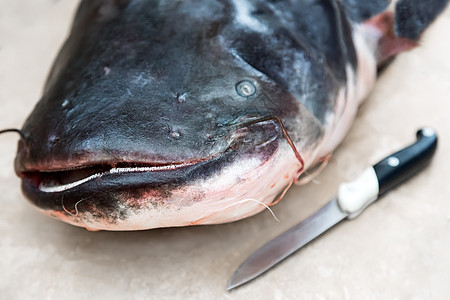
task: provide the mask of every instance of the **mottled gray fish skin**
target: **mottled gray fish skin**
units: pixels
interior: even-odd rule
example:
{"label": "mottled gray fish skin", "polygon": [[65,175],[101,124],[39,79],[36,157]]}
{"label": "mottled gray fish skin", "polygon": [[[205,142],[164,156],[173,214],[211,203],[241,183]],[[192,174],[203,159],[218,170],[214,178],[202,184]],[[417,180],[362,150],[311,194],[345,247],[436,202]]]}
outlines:
{"label": "mottled gray fish skin", "polygon": [[[60,52],[49,75],[42,97],[25,123],[15,164],[17,174],[23,179],[23,190],[28,199],[44,213],[75,225],[91,229],[126,230],[229,222],[257,213],[267,205],[279,199],[301,171],[319,161],[319,148],[335,128],[338,118],[345,114],[338,111],[357,83],[360,64],[354,39],[356,24],[346,16],[350,7],[353,20],[363,19],[381,11],[379,4],[362,11],[354,1],[244,1],[233,0],[214,1],[86,0],[81,2],[70,35]],[[368,83],[376,72],[369,71]],[[347,118],[349,124],[354,115],[352,111]]]}

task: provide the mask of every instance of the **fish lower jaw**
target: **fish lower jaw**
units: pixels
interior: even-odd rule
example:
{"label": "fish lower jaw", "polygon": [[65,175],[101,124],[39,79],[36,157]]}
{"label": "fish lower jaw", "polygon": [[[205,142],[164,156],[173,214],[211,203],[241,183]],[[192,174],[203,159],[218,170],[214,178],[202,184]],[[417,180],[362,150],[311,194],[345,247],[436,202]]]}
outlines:
{"label": "fish lower jaw", "polygon": [[[142,230],[165,227],[177,227],[195,225],[219,224],[236,221],[259,213],[280,200],[295,178],[300,167],[289,149],[285,149],[288,154],[280,155],[262,164],[256,158],[253,162],[237,163],[225,169],[219,174],[207,179],[193,182],[188,185],[170,190],[170,195],[166,195],[155,189],[149,188],[138,195],[133,195],[125,193],[120,195],[112,213],[99,205],[95,204],[95,196],[83,198],[73,202],[65,201],[64,196],[55,201],[61,201],[61,209],[40,210],[45,214],[64,222],[91,230],[104,230],[119,231]],[[235,174],[239,171],[239,175]]]}

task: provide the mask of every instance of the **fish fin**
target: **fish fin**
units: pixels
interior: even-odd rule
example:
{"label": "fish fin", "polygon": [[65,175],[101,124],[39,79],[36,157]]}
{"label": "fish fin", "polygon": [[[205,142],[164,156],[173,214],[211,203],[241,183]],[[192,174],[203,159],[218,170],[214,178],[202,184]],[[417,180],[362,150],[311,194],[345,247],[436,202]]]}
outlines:
{"label": "fish fin", "polygon": [[395,32],[398,37],[414,40],[418,40],[423,31],[428,27],[445,8],[450,0],[431,0],[427,1],[419,0],[400,0],[396,3],[395,14]]}
{"label": "fish fin", "polygon": [[418,44],[415,40],[411,40],[403,37],[398,37],[394,30],[395,24],[395,18],[393,13],[389,11],[386,11],[366,21],[364,24],[368,26],[373,27],[379,32],[380,38],[378,39],[377,54],[377,60],[379,65],[381,65],[388,60],[399,53],[410,50],[418,45]]}
{"label": "fish fin", "polygon": [[418,41],[422,33],[434,20],[443,10],[450,0],[432,0],[428,1],[408,0],[398,0],[396,4],[394,12],[387,10],[365,21],[364,24],[377,30],[379,35],[377,51],[377,59],[379,66],[388,61],[394,56],[401,52],[409,50],[419,45]]}

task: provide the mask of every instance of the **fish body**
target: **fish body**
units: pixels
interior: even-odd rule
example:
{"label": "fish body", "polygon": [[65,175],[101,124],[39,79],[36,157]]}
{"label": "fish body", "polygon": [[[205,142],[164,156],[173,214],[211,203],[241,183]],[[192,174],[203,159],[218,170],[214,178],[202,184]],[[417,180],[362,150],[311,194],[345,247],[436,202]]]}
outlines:
{"label": "fish body", "polygon": [[[41,99],[23,126],[15,167],[26,196],[43,213],[71,224],[94,230],[133,230],[230,222],[254,215],[279,200],[304,171],[327,159],[349,129],[361,102],[369,93],[376,79],[377,62],[394,54],[381,40],[394,41],[400,50],[410,47],[409,39],[388,38],[383,25],[393,26],[394,20],[388,16],[376,19],[376,15],[386,8],[388,1],[376,1],[366,6],[356,1],[287,1],[237,0],[159,1],[142,0],[90,1],[81,1],[70,35],[58,56],[50,73]],[[447,1],[435,1],[441,6],[440,10]]]}

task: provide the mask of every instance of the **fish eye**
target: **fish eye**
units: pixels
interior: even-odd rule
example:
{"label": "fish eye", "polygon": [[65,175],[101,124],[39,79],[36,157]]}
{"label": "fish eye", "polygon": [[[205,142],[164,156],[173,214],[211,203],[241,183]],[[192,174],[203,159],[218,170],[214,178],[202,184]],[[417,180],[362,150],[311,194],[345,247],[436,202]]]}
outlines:
{"label": "fish eye", "polygon": [[256,92],[256,88],[254,84],[251,81],[247,80],[242,80],[236,84],[236,90],[239,95],[243,97],[249,97],[255,94]]}

